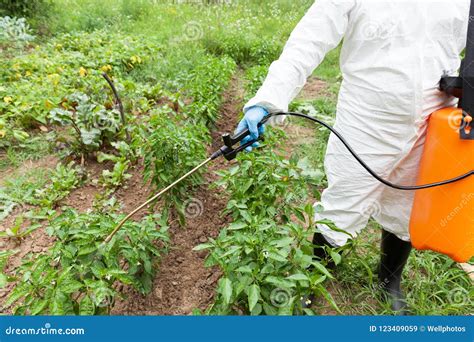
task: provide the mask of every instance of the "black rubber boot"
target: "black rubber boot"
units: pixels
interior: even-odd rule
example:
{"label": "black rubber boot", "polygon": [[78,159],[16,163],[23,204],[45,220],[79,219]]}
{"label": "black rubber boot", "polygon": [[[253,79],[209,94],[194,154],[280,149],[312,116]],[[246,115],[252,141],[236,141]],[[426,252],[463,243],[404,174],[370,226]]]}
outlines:
{"label": "black rubber boot", "polygon": [[314,246],[313,252],[315,257],[322,261],[326,261],[327,262],[326,267],[330,269],[334,269],[335,268],[335,264],[331,257],[328,254],[325,247],[335,248],[326,240],[326,238],[320,233],[315,233],[313,237],[313,241],[312,242]]}
{"label": "black rubber boot", "polygon": [[[314,259],[318,259],[318,261],[322,261],[326,263],[325,267],[331,270],[335,269],[335,264],[331,257],[327,254],[325,247],[329,247],[334,248],[325,238],[321,233],[315,233],[312,242],[314,246],[313,251],[314,255]],[[301,302],[302,308],[309,308],[313,303],[315,298],[313,294],[311,294],[301,298]],[[309,270],[313,270],[313,266],[310,266]]]}
{"label": "black rubber boot", "polygon": [[402,273],[411,251],[412,247],[410,242],[406,242],[400,239],[395,235],[384,230],[382,231],[381,252],[381,259],[378,276],[381,286],[391,303],[391,309],[401,315],[407,314],[407,305],[400,286]]}

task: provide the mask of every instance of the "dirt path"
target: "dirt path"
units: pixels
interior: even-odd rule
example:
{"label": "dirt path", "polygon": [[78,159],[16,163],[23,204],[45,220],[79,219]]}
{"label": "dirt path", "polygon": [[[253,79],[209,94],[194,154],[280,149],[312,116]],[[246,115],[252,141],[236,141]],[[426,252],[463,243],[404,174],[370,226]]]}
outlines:
{"label": "dirt path", "polygon": [[312,76],[308,80],[306,84],[299,95],[298,95],[297,99],[302,100],[307,100],[311,101],[322,96],[330,96],[329,86],[327,82],[324,81]]}
{"label": "dirt path", "polygon": [[[171,237],[171,249],[161,262],[153,285],[154,291],[145,297],[130,289],[125,289],[126,298],[116,304],[111,314],[126,315],[187,315],[197,308],[203,310],[213,301],[216,284],[221,274],[217,268],[210,269],[203,266],[207,252],[196,252],[192,250],[196,245],[206,242],[209,237],[216,237],[224,226],[230,222],[229,217],[224,217],[220,214],[227,204],[226,196],[210,187],[217,177],[213,172],[223,167],[226,161],[220,160],[209,166],[209,171],[205,176],[205,182],[187,202],[188,216],[185,227],[180,227],[176,224],[172,224],[170,231]],[[229,87],[224,96],[224,102],[221,109],[221,116],[212,132],[213,146],[208,150],[220,148],[220,134],[233,131],[237,122],[243,95],[240,71],[233,78]]]}

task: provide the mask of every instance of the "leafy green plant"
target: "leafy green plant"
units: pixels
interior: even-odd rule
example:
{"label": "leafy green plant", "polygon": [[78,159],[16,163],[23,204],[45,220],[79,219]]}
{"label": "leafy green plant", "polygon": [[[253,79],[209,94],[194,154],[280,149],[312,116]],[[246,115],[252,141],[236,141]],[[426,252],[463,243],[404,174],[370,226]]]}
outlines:
{"label": "leafy green plant", "polygon": [[[221,232],[218,238],[195,248],[195,250],[207,249],[211,251],[206,261],[206,266],[219,265],[225,275],[219,282],[216,301],[209,311],[213,314],[225,314],[248,313],[255,315],[289,315],[297,313],[313,314],[312,310],[302,307],[303,298],[309,294],[323,296],[337,309],[335,303],[330,294],[322,284],[327,279],[333,278],[330,272],[321,263],[313,260],[312,245],[308,239],[313,223],[310,219],[308,226],[301,222],[289,222],[285,224],[279,224],[270,218],[255,217],[249,222],[236,221]],[[305,212],[309,218],[313,216],[313,210],[311,205],[307,205],[304,209],[299,207],[295,213]],[[335,256],[337,262],[341,259]]]}
{"label": "leafy green plant", "polygon": [[114,166],[112,170],[104,170],[102,173],[101,182],[106,188],[110,188],[114,189],[122,185],[125,181],[131,177],[131,175],[127,173],[130,164],[136,161],[137,157],[135,152],[130,145],[123,141],[112,143],[112,145],[116,150],[117,154],[105,153],[101,152],[98,154],[97,161],[101,163],[106,161],[110,161],[114,163]]}
{"label": "leafy green plant", "polygon": [[82,180],[80,176],[81,172],[80,168],[73,162],[68,163],[70,164],[65,165],[58,163],[55,169],[52,173],[50,177],[51,182],[46,187],[36,190],[34,196],[34,200],[31,201],[32,204],[37,205],[43,208],[47,208],[52,209],[57,203],[68,195],[70,191],[78,186]]}
{"label": "leafy green plant", "polygon": [[246,100],[250,100],[251,96],[252,96],[256,93],[263,83],[265,79],[268,72],[268,65],[256,65],[247,69],[245,76],[247,81],[246,86]]}
{"label": "leafy green plant", "polygon": [[268,64],[277,59],[283,47],[282,43],[283,39],[276,39],[275,37],[268,39],[264,39],[249,32],[243,32],[237,28],[232,29],[228,29],[210,33],[204,37],[203,44],[209,52],[219,55],[226,55],[231,57],[238,63],[242,65],[263,64]]}
{"label": "leafy green plant", "polygon": [[47,177],[50,175],[49,170],[41,169],[35,169],[22,175],[6,180],[4,184],[0,189],[0,221],[6,218],[14,209],[26,204],[32,204],[36,201],[35,193],[38,189],[43,188],[47,183]]}
{"label": "leafy green plant", "polygon": [[[233,216],[233,223],[222,231],[218,237],[196,247],[195,250],[209,250],[206,266],[220,266],[224,274],[218,285],[216,303],[210,308],[209,313],[225,314],[248,313],[254,315],[265,314],[269,315],[282,314],[314,314],[311,310],[302,307],[302,299],[309,294],[324,297],[338,310],[334,300],[321,282],[333,277],[321,262],[313,260],[312,244],[308,238],[314,231],[313,206],[304,204],[308,194],[308,184],[318,184],[324,174],[310,168],[306,159],[298,160],[287,160],[267,146],[259,153],[243,155],[239,157],[240,163],[229,170],[219,172],[221,178],[217,185],[225,187],[231,196],[225,211]],[[341,258],[336,252],[331,252],[335,262],[339,263]],[[279,135],[269,134],[268,140],[277,140]]]}
{"label": "leafy green plant", "polygon": [[62,105],[64,109],[59,108],[55,109],[50,112],[50,117],[52,121],[62,124],[70,124],[74,128],[76,139],[73,143],[72,148],[77,153],[86,153],[99,150],[103,146],[112,142],[117,136],[121,128],[121,119],[120,114],[116,109],[109,110],[97,104],[91,102],[91,100],[87,95],[79,93],[75,93],[70,95]]}
{"label": "leafy green plant", "polygon": [[6,16],[0,18],[0,43],[5,42],[12,42],[20,46],[34,40],[34,36],[31,34],[29,26],[24,18],[18,18]]}
{"label": "leafy green plant", "polygon": [[[24,180],[17,183],[7,183],[6,191],[0,191],[0,207],[4,210],[0,216],[0,220],[2,220],[12,213],[15,208],[24,205],[28,205],[35,206],[35,208],[20,212],[11,225],[0,232],[0,238],[16,239],[20,240],[42,226],[38,220],[51,217],[55,213],[54,209],[59,202],[69,194],[71,190],[79,186],[82,180],[80,176],[81,170],[72,162],[67,165],[58,163],[56,167],[52,172],[48,172],[49,182],[44,179],[36,179],[36,182],[30,182],[27,175]],[[41,183],[42,187],[37,188]],[[28,223],[26,219],[30,220]]]}
{"label": "leafy green plant", "polygon": [[[150,134],[143,148],[145,171],[145,181],[150,180],[153,185],[156,189],[162,189],[191,169],[206,158],[206,139],[207,129],[201,124],[186,124],[175,123],[173,119],[159,116],[153,116],[149,124]],[[202,182],[202,175],[203,169],[179,184],[164,196],[166,202],[176,207],[181,215],[182,223],[184,219],[183,199],[189,196],[188,190],[198,185]]]}
{"label": "leafy green plant", "polygon": [[[43,127],[50,122],[50,112],[57,107],[59,113],[53,113],[53,118],[61,122],[65,119],[67,124],[71,124],[71,114],[63,111],[75,111],[74,106],[68,101],[73,93],[72,103],[85,93],[90,98],[81,102],[88,102],[88,106],[81,107],[94,117],[84,118],[85,128],[78,124],[80,141],[84,138],[96,146],[104,136],[97,140],[95,128],[114,134],[114,125],[116,113],[112,108],[111,95],[102,77],[104,72],[112,76],[124,78],[123,76],[143,67],[149,60],[151,56],[155,56],[161,47],[158,42],[105,31],[97,31],[93,33],[78,32],[71,34],[63,34],[49,40],[27,54],[20,54],[2,59],[2,67],[0,71],[0,116],[4,127],[0,127],[0,146],[10,146],[20,141],[26,140],[29,136],[24,136],[29,129]],[[92,125],[88,120],[93,120]],[[117,84],[118,89],[122,85]],[[82,127],[84,132],[80,132]]]}
{"label": "leafy green plant", "polygon": [[115,224],[118,217],[97,212],[81,214],[69,209],[50,222],[46,229],[48,233],[56,238],[56,242],[47,253],[34,256],[27,260],[17,269],[16,274],[19,281],[6,302],[5,307],[13,306],[14,314],[51,314],[55,315],[74,314],[88,315],[108,313],[113,306],[116,298],[119,294],[115,287],[116,282],[132,286],[143,293],[150,292],[155,269],[154,264],[165,249],[169,240],[167,232],[166,218],[159,215],[148,216],[139,222],[128,222],[109,244],[104,245],[102,241]]}
{"label": "leafy green plant", "polygon": [[208,56],[192,71],[185,87],[194,101],[184,110],[196,120],[202,120],[208,126],[214,123],[218,116],[222,93],[225,90],[236,67],[235,62],[229,58],[219,58]]}
{"label": "leafy green plant", "polygon": [[10,277],[4,273],[4,270],[7,264],[10,257],[11,256],[19,252],[18,250],[3,250],[5,251],[0,251],[0,289],[6,286],[9,281],[12,281],[11,277]]}
{"label": "leafy green plant", "polygon": [[5,229],[5,231],[0,231],[0,238],[16,239],[19,240],[30,234],[34,231],[41,227],[41,225],[36,223],[34,224],[29,225],[27,229],[23,229],[24,218],[25,219],[24,215],[20,215],[15,218],[13,225]]}
{"label": "leafy green plant", "polygon": [[288,160],[284,157],[275,153],[268,145],[258,153],[241,155],[239,159],[240,163],[228,170],[217,172],[221,177],[216,185],[224,187],[232,194],[225,211],[232,214],[234,221],[244,220],[251,223],[252,217],[277,217],[284,222],[288,222],[293,211],[293,206],[304,202],[308,194],[308,184],[317,185],[323,176],[321,171],[310,169],[306,159],[297,160],[293,159]]}
{"label": "leafy green plant", "polygon": [[5,120],[0,118],[0,147],[8,147],[12,145],[12,142],[24,142],[30,137],[28,133],[22,130],[16,129],[12,127],[8,126]]}
{"label": "leafy green plant", "polygon": [[0,14],[10,15],[25,16],[31,16],[38,15],[40,11],[44,15],[51,7],[51,0],[0,0]]}

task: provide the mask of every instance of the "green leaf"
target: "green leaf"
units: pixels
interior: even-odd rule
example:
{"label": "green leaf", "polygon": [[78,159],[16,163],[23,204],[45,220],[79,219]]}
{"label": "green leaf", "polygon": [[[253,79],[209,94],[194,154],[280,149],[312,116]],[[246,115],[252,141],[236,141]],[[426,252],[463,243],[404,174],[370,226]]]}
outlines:
{"label": "green leaf", "polygon": [[342,258],[340,254],[331,250],[330,253],[331,257],[337,266],[338,265],[339,265],[341,261]]}
{"label": "green leaf", "polygon": [[275,285],[276,287],[283,288],[292,288],[296,286],[295,283],[292,282],[282,278],[279,278],[275,276],[268,276],[265,278],[265,282]]}
{"label": "green leaf", "polygon": [[327,269],[321,263],[317,262],[313,262],[314,267],[318,270],[323,274],[328,277],[328,278],[333,279],[333,277]]}
{"label": "green leaf", "polygon": [[22,286],[21,285],[16,287],[10,294],[8,298],[5,302],[3,307],[6,308],[10,307],[12,304],[16,302],[21,298],[29,294],[30,292],[30,288],[26,284]]}
{"label": "green leaf", "polygon": [[272,245],[274,245],[277,247],[281,247],[279,248],[290,246],[293,242],[294,241],[293,238],[289,237],[285,237],[283,238],[278,240],[272,241]]}
{"label": "green leaf", "polygon": [[193,248],[193,251],[199,251],[206,250],[213,247],[213,244],[211,243],[203,243],[205,244],[201,244]]}
{"label": "green leaf", "polygon": [[41,299],[34,301],[30,308],[30,314],[33,315],[37,315],[41,313],[49,303],[49,299],[43,298],[45,299]]}
{"label": "green leaf", "polygon": [[313,205],[308,203],[305,207],[304,209],[305,213],[309,216],[307,217],[313,218],[314,214],[314,209]]}
{"label": "green leaf", "polygon": [[309,281],[309,278],[305,275],[301,273],[297,273],[287,277],[286,279],[290,280],[303,281]]}
{"label": "green leaf", "polygon": [[342,313],[337,304],[332,296],[327,290],[327,289],[322,286],[323,285],[318,285],[318,288],[321,293],[328,302],[338,313]]}
{"label": "green leaf", "polygon": [[228,228],[228,230],[239,230],[243,229],[247,227],[247,223],[243,222],[235,222],[231,224],[230,224]]}
{"label": "green leaf", "polygon": [[235,272],[248,273],[252,273],[252,270],[250,266],[246,265],[242,266],[241,266],[235,270],[237,271]]}
{"label": "green leaf", "polygon": [[59,286],[62,292],[66,294],[70,294],[75,292],[82,288],[83,286],[84,285],[80,282],[72,279],[67,279],[62,282],[61,283]]}
{"label": "green leaf", "polygon": [[247,192],[250,187],[252,184],[254,180],[251,178],[249,178],[246,182],[241,188],[240,191],[243,193]]}
{"label": "green leaf", "polygon": [[252,220],[252,218],[248,212],[249,211],[244,210],[240,210],[239,212],[242,217],[248,222],[251,222]]}
{"label": "green leaf", "polygon": [[96,251],[98,249],[94,246],[88,246],[90,247],[81,248],[78,253],[78,256],[81,256],[89,254]]}
{"label": "green leaf", "polygon": [[248,300],[249,310],[252,312],[260,297],[260,289],[258,285],[254,284],[250,286],[248,294]]}
{"label": "green leaf", "polygon": [[293,212],[298,219],[303,222],[306,222],[305,217],[303,213],[300,209],[296,208],[295,209],[294,207]]}
{"label": "green leaf", "polygon": [[6,276],[2,273],[0,273],[0,288],[1,288],[5,287],[8,282],[8,280]]}
{"label": "green leaf", "polygon": [[268,258],[271,259],[276,260],[274,261],[285,262],[288,260],[284,257],[283,257],[280,255],[276,253],[272,252],[268,253]]}
{"label": "green leaf", "polygon": [[314,286],[323,282],[327,279],[327,276],[323,275],[319,275],[321,276],[315,275],[317,276],[312,277],[311,280],[312,285]]}
{"label": "green leaf", "polygon": [[257,303],[251,312],[250,312],[252,316],[257,316],[261,314],[262,312],[262,305],[259,303]]}
{"label": "green leaf", "polygon": [[232,291],[233,291],[232,287],[232,283],[230,279],[226,278],[222,278],[220,281],[220,291],[218,291],[222,294],[224,302],[226,305],[230,304],[232,295]]}
{"label": "green leaf", "polygon": [[53,297],[49,304],[49,310],[51,315],[65,315],[71,305],[69,297],[63,293],[59,291],[57,291]]}
{"label": "green leaf", "polygon": [[277,311],[275,307],[264,302],[263,305],[263,309],[266,315],[271,316],[276,316],[278,312]]}
{"label": "green leaf", "polygon": [[91,298],[87,295],[84,297],[83,297],[79,304],[79,315],[93,315],[95,312],[95,306]]}

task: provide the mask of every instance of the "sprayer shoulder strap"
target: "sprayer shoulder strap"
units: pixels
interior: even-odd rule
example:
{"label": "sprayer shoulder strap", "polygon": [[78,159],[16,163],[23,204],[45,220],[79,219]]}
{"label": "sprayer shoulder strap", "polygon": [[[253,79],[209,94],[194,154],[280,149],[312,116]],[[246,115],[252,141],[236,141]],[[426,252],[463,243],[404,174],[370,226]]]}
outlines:
{"label": "sprayer shoulder strap", "polygon": [[462,78],[463,94],[462,106],[463,110],[469,113],[474,113],[474,24],[474,20],[470,20],[474,17],[474,0],[472,0],[470,7],[469,20],[467,38],[465,54],[465,58],[462,67],[461,74]]}

